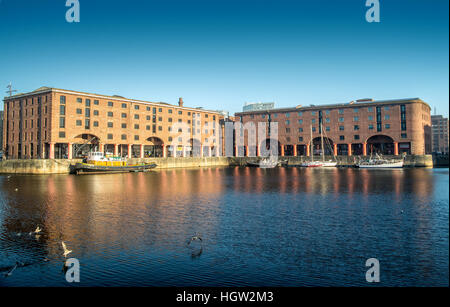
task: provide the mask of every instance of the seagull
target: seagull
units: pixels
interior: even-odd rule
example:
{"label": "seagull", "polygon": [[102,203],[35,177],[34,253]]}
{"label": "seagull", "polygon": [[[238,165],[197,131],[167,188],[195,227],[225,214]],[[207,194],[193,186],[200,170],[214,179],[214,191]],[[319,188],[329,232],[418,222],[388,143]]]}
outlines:
{"label": "seagull", "polygon": [[42,231],[42,228],[41,230],[39,226],[37,226],[36,230],[33,232],[38,233]]}
{"label": "seagull", "polygon": [[5,273],[5,277],[8,277],[12,275],[13,271],[17,268],[18,264],[17,261],[15,265],[9,272]]}
{"label": "seagull", "polygon": [[62,244],[62,248],[63,246],[64,254],[63,252],[64,257],[67,257],[68,254],[72,252],[72,250],[68,250],[65,243],[63,241],[61,242]]}
{"label": "seagull", "polygon": [[202,238],[200,236],[196,235],[197,236],[193,236],[190,240],[188,244],[188,245],[193,241],[194,241],[198,240],[202,242]]}

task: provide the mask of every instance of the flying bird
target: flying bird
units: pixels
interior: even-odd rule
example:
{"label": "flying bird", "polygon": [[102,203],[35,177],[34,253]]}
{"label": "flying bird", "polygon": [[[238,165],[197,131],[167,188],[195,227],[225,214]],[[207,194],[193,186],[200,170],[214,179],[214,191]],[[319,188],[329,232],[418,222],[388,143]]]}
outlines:
{"label": "flying bird", "polygon": [[38,233],[42,231],[42,228],[41,230],[39,226],[37,226],[36,230],[33,232]]}
{"label": "flying bird", "polygon": [[13,271],[17,268],[18,264],[16,263],[15,265],[9,272],[5,273],[5,277],[8,277],[12,275]]}
{"label": "flying bird", "polygon": [[64,257],[67,257],[68,254],[72,252],[72,250],[68,250],[65,243],[63,241],[61,242],[62,244],[62,248],[63,246],[64,254],[63,252]]}

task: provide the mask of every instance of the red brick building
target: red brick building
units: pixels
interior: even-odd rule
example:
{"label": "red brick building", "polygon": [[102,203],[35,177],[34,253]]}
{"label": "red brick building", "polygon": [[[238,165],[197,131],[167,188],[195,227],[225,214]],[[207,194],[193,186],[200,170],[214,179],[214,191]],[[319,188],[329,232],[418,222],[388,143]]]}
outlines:
{"label": "red brick building", "polygon": [[[431,125],[430,106],[418,98],[406,99],[375,101],[371,99],[363,99],[344,104],[299,106],[292,108],[275,109],[263,111],[236,112],[235,117],[244,125],[243,133],[244,141],[242,152],[246,155],[259,155],[262,147],[268,147],[268,141],[271,137],[267,128],[264,135],[258,135],[258,129],[254,132],[249,132],[250,123],[266,123],[267,127],[271,123],[278,123],[278,151],[281,156],[310,156],[313,149],[315,154],[321,154],[321,131],[323,136],[325,155],[368,155],[372,153],[378,153],[390,155],[398,155],[403,153],[420,155],[431,153]],[[252,140],[256,138],[256,143]],[[252,146],[248,144],[256,144]]]}
{"label": "red brick building", "polygon": [[127,157],[205,156],[218,156],[221,147],[220,134],[223,115],[219,112],[184,106],[181,97],[176,105],[160,102],[151,102],[125,98],[120,96],[110,96],[53,88],[43,87],[31,92],[4,98],[4,112],[3,149],[7,158],[25,159],[42,158],[76,158],[81,157],[91,150],[103,151]]}

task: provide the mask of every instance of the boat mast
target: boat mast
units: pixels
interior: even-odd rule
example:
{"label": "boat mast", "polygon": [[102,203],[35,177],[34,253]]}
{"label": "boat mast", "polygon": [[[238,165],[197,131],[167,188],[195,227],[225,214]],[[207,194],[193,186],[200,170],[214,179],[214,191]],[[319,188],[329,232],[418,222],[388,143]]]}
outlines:
{"label": "boat mast", "polygon": [[313,162],[313,152],[314,154],[313,141],[312,126],[311,124],[310,126],[310,131],[311,135],[310,139],[311,155],[311,162]]}
{"label": "boat mast", "polygon": [[323,129],[322,131],[323,127],[321,122],[320,124],[321,138],[321,148],[322,160],[324,163],[325,159],[324,154],[324,149],[323,134]]}

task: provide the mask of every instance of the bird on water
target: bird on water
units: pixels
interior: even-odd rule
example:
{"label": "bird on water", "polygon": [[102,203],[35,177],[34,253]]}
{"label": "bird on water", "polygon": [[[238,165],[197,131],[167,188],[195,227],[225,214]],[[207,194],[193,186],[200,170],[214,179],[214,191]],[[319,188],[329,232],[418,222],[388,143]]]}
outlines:
{"label": "bird on water", "polygon": [[68,254],[72,252],[72,250],[68,250],[65,243],[62,241],[61,243],[64,251],[63,255],[65,256],[63,257],[67,257]]}

